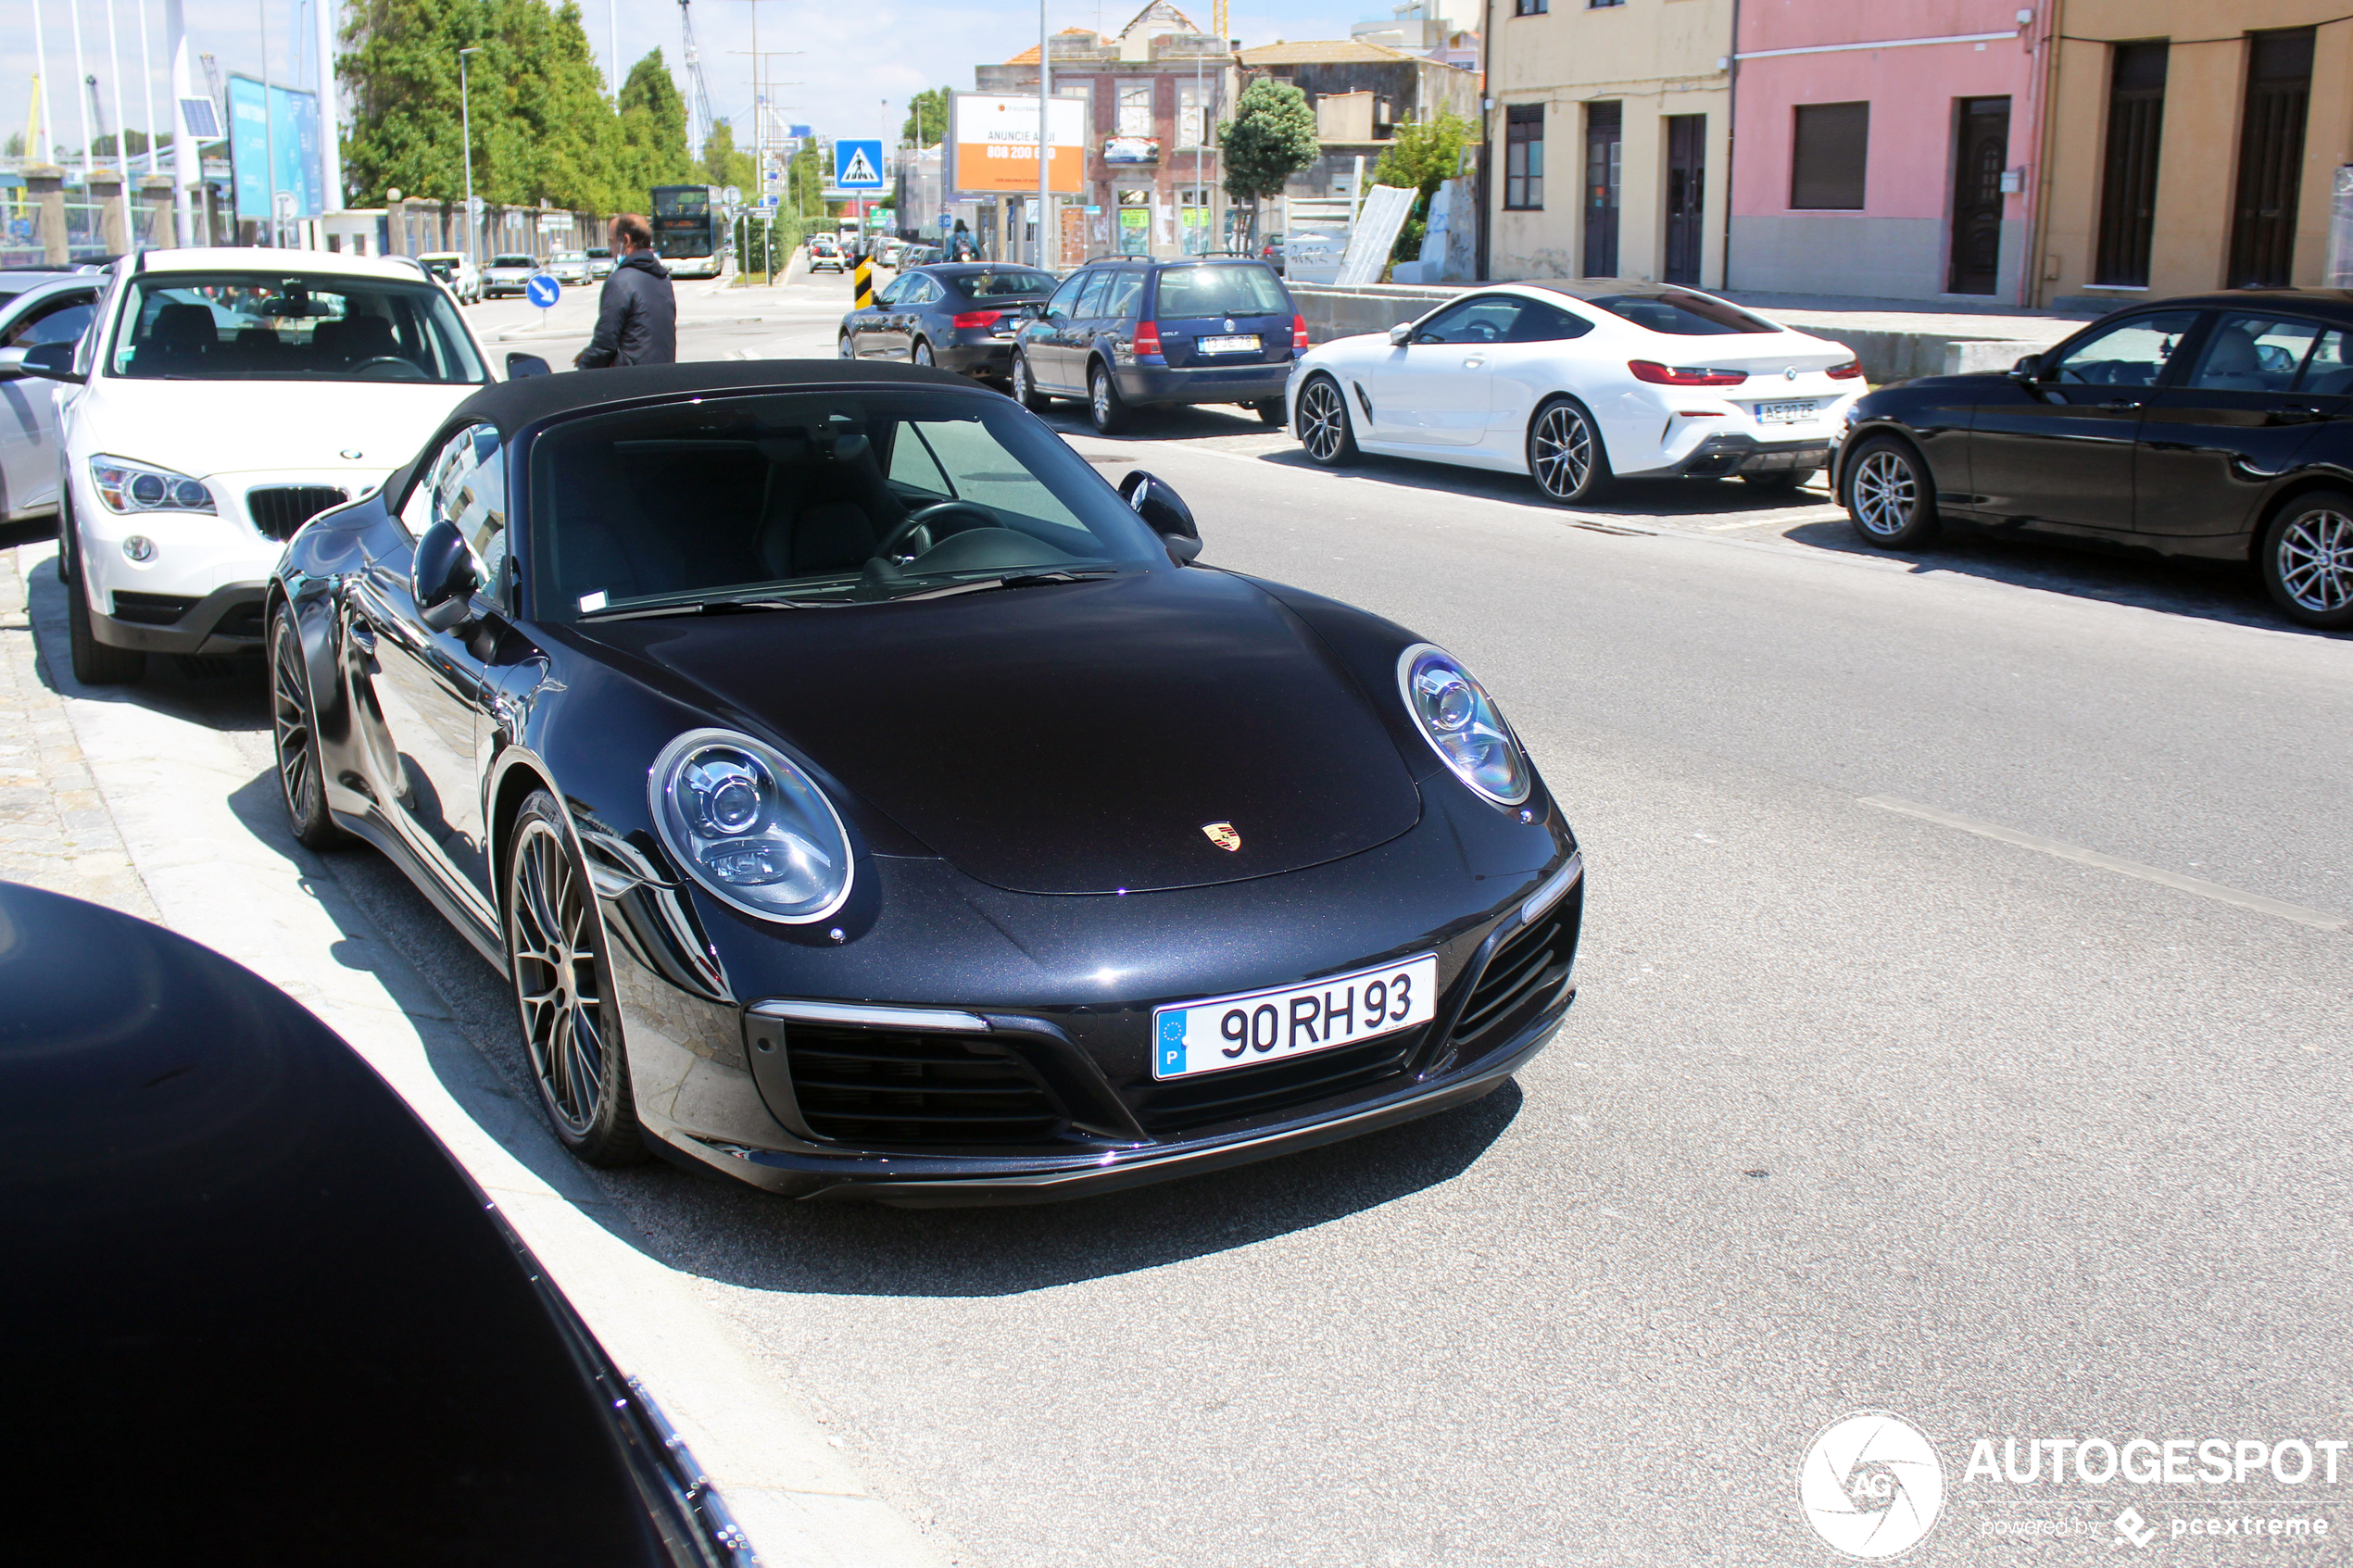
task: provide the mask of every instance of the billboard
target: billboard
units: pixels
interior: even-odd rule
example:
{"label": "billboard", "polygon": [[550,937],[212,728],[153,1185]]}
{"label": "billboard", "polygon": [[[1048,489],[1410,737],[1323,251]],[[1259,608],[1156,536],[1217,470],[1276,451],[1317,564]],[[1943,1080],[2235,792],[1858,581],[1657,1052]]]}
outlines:
{"label": "billboard", "polygon": [[[950,96],[948,190],[969,194],[1033,194],[1038,190],[1038,101],[1036,96],[1010,96],[957,92]],[[1050,100],[1050,190],[1060,194],[1078,194],[1084,184],[1086,119],[1090,104],[1086,98],[1059,96]]]}
{"label": "billboard", "polygon": [[293,195],[295,218],[314,218],[325,211],[318,94],[272,85],[268,90],[266,114],[262,82],[234,75],[229,80],[230,147],[237,218],[267,220],[271,217],[271,191]]}

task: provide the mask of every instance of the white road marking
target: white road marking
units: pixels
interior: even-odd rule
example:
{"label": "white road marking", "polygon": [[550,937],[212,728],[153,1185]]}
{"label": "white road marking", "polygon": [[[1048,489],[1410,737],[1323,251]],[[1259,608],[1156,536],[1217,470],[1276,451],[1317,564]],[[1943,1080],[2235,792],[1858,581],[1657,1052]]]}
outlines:
{"label": "white road marking", "polygon": [[2126,875],[2322,930],[2342,930],[2349,922],[2344,918],[2047,838],[1894,797],[1877,796],[1857,798],[1860,804],[1904,814],[2080,863]]}

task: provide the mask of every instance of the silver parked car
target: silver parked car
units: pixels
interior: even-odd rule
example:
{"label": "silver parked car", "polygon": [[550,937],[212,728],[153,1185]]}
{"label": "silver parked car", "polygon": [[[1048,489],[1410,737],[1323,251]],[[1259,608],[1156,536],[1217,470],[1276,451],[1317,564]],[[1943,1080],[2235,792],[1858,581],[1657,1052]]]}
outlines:
{"label": "silver parked car", "polygon": [[541,270],[537,258],[526,254],[507,254],[494,257],[483,275],[483,292],[485,298],[495,298],[509,295],[521,295],[525,293],[528,281]]}
{"label": "silver parked car", "polygon": [[96,273],[69,274],[35,284],[0,301],[0,521],[20,521],[54,514],[57,510],[60,464],[56,394],[65,389],[61,383],[25,375],[19,365],[26,350],[40,345],[78,341],[94,316],[96,298],[107,279]]}
{"label": "silver parked car", "polygon": [[589,256],[585,250],[567,250],[554,253],[548,260],[547,270],[561,283],[568,286],[585,286],[592,279],[593,272]]}

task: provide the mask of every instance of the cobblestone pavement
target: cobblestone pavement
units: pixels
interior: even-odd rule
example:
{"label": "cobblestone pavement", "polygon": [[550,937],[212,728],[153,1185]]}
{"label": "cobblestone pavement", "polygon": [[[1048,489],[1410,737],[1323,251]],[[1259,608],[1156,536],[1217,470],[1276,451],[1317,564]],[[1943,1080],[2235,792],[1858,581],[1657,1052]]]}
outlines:
{"label": "cobblestone pavement", "polygon": [[0,877],[102,903],[152,921],[157,913],[130,859],[114,822],[94,786],[52,673],[36,645],[28,607],[28,579],[33,572],[55,573],[55,547],[44,543],[0,549]]}

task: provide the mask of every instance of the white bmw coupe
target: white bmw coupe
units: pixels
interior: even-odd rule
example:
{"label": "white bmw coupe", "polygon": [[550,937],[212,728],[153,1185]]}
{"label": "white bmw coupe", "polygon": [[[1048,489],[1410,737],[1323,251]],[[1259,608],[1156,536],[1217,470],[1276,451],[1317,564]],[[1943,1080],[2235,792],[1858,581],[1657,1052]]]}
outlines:
{"label": "white bmw coupe", "polygon": [[1777,325],[1716,297],[1677,286],[1597,280],[1494,284],[1463,295],[1390,332],[1334,339],[1296,361],[1287,390],[1292,431],[1316,464],[1339,467],[1363,451],[1531,475],[1546,496],[1563,505],[1581,502],[1612,479],[1738,476],[1755,485],[1791,489],[1828,464],[1846,409],[1865,389],[1857,358],[1845,346]]}

